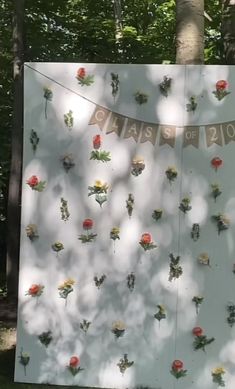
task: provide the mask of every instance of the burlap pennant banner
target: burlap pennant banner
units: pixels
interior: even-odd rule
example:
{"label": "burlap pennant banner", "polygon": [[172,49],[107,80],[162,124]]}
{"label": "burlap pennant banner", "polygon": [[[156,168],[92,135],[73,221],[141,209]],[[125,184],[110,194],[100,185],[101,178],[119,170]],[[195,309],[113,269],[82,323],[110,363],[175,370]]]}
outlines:
{"label": "burlap pennant banner", "polygon": [[123,136],[123,138],[129,138],[133,137],[133,138],[137,143],[139,138],[141,129],[141,122],[137,120],[128,118],[127,121],[125,129]]}
{"label": "burlap pennant banner", "polygon": [[173,148],[174,148],[175,144],[176,132],[176,126],[174,126],[160,125],[159,128],[160,132],[160,136],[159,145],[161,146],[165,144],[167,144]]}
{"label": "burlap pennant banner", "polygon": [[97,105],[94,112],[93,113],[90,119],[88,125],[97,124],[102,131],[103,129],[111,111],[107,109]]}
{"label": "burlap pennant banner", "polygon": [[155,145],[158,132],[159,128],[159,126],[158,124],[154,124],[148,123],[143,122],[142,125],[141,135],[140,139],[140,143],[144,143],[148,141]]}
{"label": "burlap pennant banner", "polygon": [[227,123],[222,123],[221,126],[224,138],[225,143],[226,145],[232,141],[235,141],[235,121]]}
{"label": "burlap pennant banner", "polygon": [[199,146],[199,132],[200,128],[197,126],[186,126],[188,127],[184,127],[183,138],[183,147],[186,147],[190,145],[194,146],[196,148],[200,147]]}
{"label": "burlap pennant banner", "polygon": [[208,148],[214,144],[221,146],[226,145],[233,141],[235,142],[235,121],[196,126],[179,126],[145,122],[122,115],[111,111],[101,106],[97,105],[89,121],[88,125],[97,125],[102,131],[106,126],[106,134],[116,133],[120,137],[121,135],[124,139],[133,138],[135,142],[145,143],[149,141],[154,146],[157,142],[158,132],[159,134],[159,146],[168,145],[173,148],[175,147],[176,135],[176,127],[183,128],[183,149],[191,145],[196,148],[199,148],[200,134],[200,127],[204,127],[205,131],[206,145]]}
{"label": "burlap pennant banner", "polygon": [[207,125],[205,126],[206,142],[207,147],[209,147],[213,144],[218,144],[216,145],[222,146],[223,142],[222,137],[221,126],[222,125],[218,124]]}
{"label": "burlap pennant banner", "polygon": [[125,116],[118,114],[112,112],[112,113],[109,119],[106,130],[106,134],[110,134],[114,132],[119,136],[121,135],[124,125],[126,118]]}

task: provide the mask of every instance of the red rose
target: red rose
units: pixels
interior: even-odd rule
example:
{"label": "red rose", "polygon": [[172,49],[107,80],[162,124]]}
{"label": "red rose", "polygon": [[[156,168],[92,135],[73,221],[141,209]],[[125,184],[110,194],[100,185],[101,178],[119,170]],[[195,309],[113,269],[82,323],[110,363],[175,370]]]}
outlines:
{"label": "red rose", "polygon": [[32,176],[28,179],[26,183],[32,188],[38,185],[39,181],[39,178],[38,180],[37,176],[34,175]]}
{"label": "red rose", "polygon": [[91,219],[85,219],[83,222],[83,229],[88,230],[92,229],[93,225],[93,220]]}
{"label": "red rose", "polygon": [[200,327],[194,327],[192,331],[193,335],[198,336],[202,336],[203,334],[203,329]]}
{"label": "red rose", "polygon": [[172,369],[177,371],[178,370],[184,369],[183,368],[183,362],[180,360],[174,360],[172,364]]}
{"label": "red rose", "polygon": [[28,293],[30,295],[36,295],[40,290],[40,285],[36,284],[31,284],[33,285],[29,288]]}
{"label": "red rose", "polygon": [[217,81],[216,85],[216,89],[219,90],[221,90],[222,91],[227,89],[228,87],[228,82],[225,80],[220,80],[218,81]]}
{"label": "red rose", "polygon": [[211,165],[217,170],[218,168],[222,166],[223,162],[222,159],[221,159],[218,157],[214,157],[211,161]]}
{"label": "red rose", "polygon": [[142,233],[141,239],[141,243],[146,244],[150,244],[152,240],[151,234],[149,233],[144,233],[143,235]]}
{"label": "red rose", "polygon": [[93,145],[94,149],[99,149],[101,145],[101,136],[99,135],[95,135],[93,138]]}
{"label": "red rose", "polygon": [[77,77],[83,79],[85,78],[86,74],[85,68],[81,67],[83,68],[79,68],[77,71]]}
{"label": "red rose", "polygon": [[70,359],[69,366],[73,368],[76,368],[80,363],[80,359],[76,356],[72,356]]}

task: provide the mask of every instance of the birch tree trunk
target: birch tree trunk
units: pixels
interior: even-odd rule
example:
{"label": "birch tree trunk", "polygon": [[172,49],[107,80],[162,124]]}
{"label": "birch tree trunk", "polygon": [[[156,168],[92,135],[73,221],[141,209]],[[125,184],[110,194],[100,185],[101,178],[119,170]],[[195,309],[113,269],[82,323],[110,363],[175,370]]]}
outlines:
{"label": "birch tree trunk", "polygon": [[114,8],[115,23],[116,27],[115,38],[118,51],[121,55],[123,51],[121,47],[120,41],[122,37],[122,13],[121,0],[113,0]]}
{"label": "birch tree trunk", "polygon": [[222,0],[222,16],[221,31],[223,43],[223,48],[224,56],[226,64],[231,64],[231,65],[235,64],[235,0]]}
{"label": "birch tree trunk", "polygon": [[176,63],[181,64],[202,64],[204,61],[204,0],[176,0]]}
{"label": "birch tree trunk", "polygon": [[14,86],[13,119],[11,156],[11,165],[9,186],[8,205],[7,230],[7,283],[8,295],[13,296],[17,296],[18,286],[19,254],[20,228],[20,214],[21,210],[20,206],[21,192],[21,178],[23,131],[23,48],[23,26],[24,4],[24,0],[13,0],[14,11],[13,12],[13,74]]}

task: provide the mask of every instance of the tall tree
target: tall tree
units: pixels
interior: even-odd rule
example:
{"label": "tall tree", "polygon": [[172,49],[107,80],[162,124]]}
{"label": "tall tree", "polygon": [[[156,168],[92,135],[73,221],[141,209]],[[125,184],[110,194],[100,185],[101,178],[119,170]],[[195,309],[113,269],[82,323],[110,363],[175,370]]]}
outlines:
{"label": "tall tree", "polygon": [[223,0],[222,5],[222,16],[221,31],[223,43],[223,51],[225,62],[228,64],[235,64],[235,0]]}
{"label": "tall tree", "polygon": [[176,62],[179,64],[200,64],[204,62],[204,0],[176,0]]}
{"label": "tall tree", "polygon": [[13,0],[13,4],[14,8],[13,13],[13,74],[14,90],[13,113],[13,118],[11,160],[11,166],[9,186],[8,203],[7,244],[7,286],[9,295],[16,296],[18,287],[18,273],[19,251],[20,206],[20,194],[22,157],[23,107],[23,31],[24,9],[24,0]]}
{"label": "tall tree", "polygon": [[121,0],[113,0],[114,6],[114,13],[115,17],[116,31],[115,35],[116,39],[116,43],[118,48],[118,51],[121,55],[122,51],[122,50],[120,46],[120,40],[122,37],[122,15]]}

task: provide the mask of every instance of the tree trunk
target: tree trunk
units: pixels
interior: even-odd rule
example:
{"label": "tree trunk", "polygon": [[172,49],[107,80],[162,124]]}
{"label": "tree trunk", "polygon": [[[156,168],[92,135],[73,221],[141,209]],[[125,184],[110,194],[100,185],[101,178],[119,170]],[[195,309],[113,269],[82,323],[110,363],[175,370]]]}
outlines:
{"label": "tree trunk", "polygon": [[20,234],[20,217],[21,209],[20,205],[21,197],[21,178],[22,156],[23,130],[23,27],[24,5],[24,0],[13,0],[14,11],[13,14],[13,73],[14,85],[13,118],[11,157],[11,166],[9,186],[8,205],[7,232],[7,286],[9,296],[16,297],[18,289],[19,252]]}
{"label": "tree trunk", "polygon": [[231,64],[231,65],[235,64],[235,0],[223,0],[222,9],[222,16],[221,31],[223,43],[223,48],[224,56],[226,64]]}
{"label": "tree trunk", "polygon": [[117,47],[120,54],[122,53],[122,50],[120,41],[122,37],[122,15],[121,0],[113,0],[114,8],[115,23],[116,27],[115,38]]}
{"label": "tree trunk", "polygon": [[204,61],[204,0],[176,0],[176,63],[181,64],[202,64]]}

